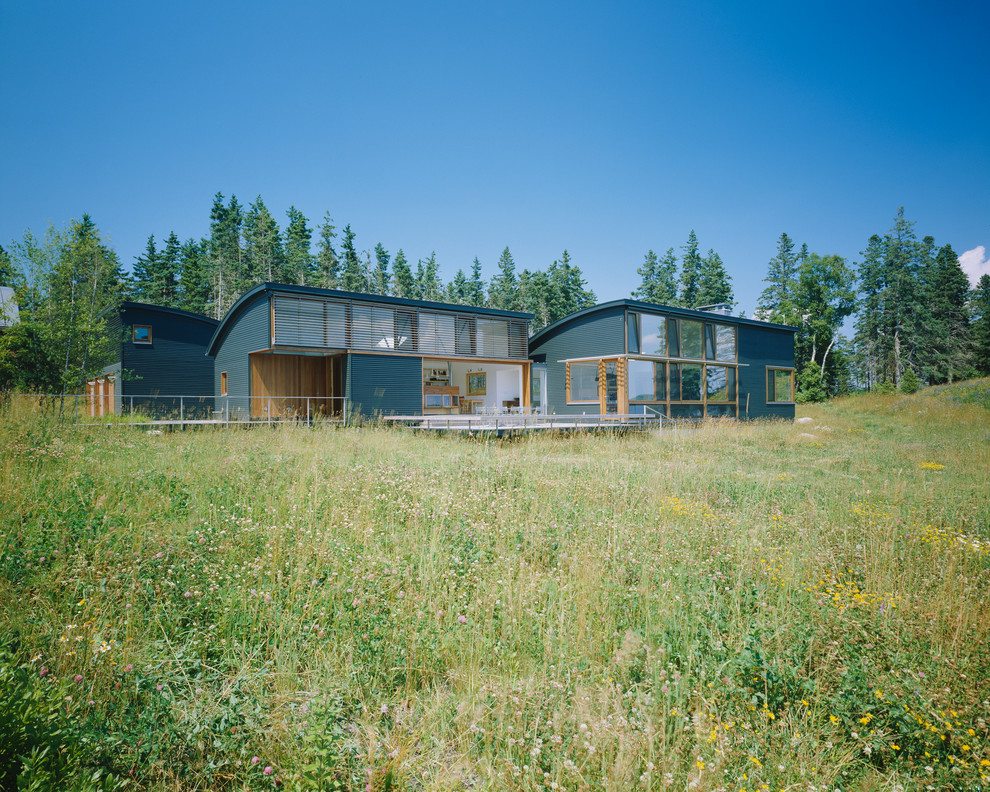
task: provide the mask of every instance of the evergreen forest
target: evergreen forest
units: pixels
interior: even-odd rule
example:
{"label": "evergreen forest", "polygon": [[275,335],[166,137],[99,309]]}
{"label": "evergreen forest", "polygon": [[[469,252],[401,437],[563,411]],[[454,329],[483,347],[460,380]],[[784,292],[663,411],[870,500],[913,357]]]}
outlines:
{"label": "evergreen forest", "polygon": [[[365,248],[350,225],[338,226],[328,212],[317,224],[290,205],[282,228],[260,195],[246,206],[217,192],[210,209],[208,235],[183,241],[174,232],[151,234],[129,273],[88,214],[60,228],[50,224],[41,238],[28,231],[0,251],[0,284],[14,288],[20,320],[0,335],[0,390],[57,393],[77,392],[106,362],[115,344],[106,332],[108,312],[125,298],[220,318],[251,286],[268,281],[533,313],[533,332],[598,301],[566,249],[544,270],[517,269],[508,246],[501,252],[494,274],[486,280],[478,257],[444,284],[435,252],[413,264],[401,247],[392,253],[380,243]],[[870,236],[857,263],[837,255],[813,252],[782,232],[768,265],[754,318],[797,327],[795,352],[799,401],[819,401],[856,390],[905,390],[990,374],[990,276],[984,274],[973,290],[952,247],[919,234],[900,208],[889,231]],[[704,253],[693,229],[684,245],[659,255],[650,249],[637,269],[639,284],[630,296],[646,302],[691,308],[719,305],[735,308],[731,279],[719,254],[713,248]]]}

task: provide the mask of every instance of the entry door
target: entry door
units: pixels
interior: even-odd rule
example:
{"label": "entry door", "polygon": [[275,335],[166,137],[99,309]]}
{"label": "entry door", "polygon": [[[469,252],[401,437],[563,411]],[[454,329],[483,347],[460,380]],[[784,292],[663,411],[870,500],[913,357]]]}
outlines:
{"label": "entry door", "polygon": [[602,414],[616,414],[618,410],[618,360],[603,360],[600,367],[600,395],[602,407]]}

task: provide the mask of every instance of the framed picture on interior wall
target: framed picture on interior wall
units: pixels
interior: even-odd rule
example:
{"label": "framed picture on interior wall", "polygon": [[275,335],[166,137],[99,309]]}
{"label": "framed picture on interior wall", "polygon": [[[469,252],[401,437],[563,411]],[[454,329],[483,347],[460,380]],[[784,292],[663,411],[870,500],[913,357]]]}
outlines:
{"label": "framed picture on interior wall", "polygon": [[487,389],[487,377],[485,372],[467,373],[467,395],[486,395]]}

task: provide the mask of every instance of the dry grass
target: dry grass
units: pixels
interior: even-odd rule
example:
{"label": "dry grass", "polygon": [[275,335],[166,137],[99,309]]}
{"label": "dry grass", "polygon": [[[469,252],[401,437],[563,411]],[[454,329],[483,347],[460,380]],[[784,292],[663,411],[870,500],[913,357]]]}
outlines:
{"label": "dry grass", "polygon": [[22,657],[51,670],[39,684],[67,684],[79,673],[85,693],[71,713],[108,768],[141,789],[288,788],[456,789],[809,789],[982,788],[990,761],[988,647],[990,411],[975,403],[925,391],[913,397],[857,397],[803,410],[810,425],[716,423],[655,434],[537,437],[504,443],[418,436],[375,428],[146,434],[127,429],[82,430],[12,414],[3,428],[0,623]]}

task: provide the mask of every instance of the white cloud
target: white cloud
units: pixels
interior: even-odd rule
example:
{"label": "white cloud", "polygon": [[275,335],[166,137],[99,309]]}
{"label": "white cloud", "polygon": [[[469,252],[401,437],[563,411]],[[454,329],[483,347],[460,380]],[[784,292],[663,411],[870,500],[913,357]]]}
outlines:
{"label": "white cloud", "polygon": [[983,274],[990,274],[990,260],[987,256],[987,252],[984,246],[980,245],[971,250],[965,252],[960,255],[958,259],[960,266],[967,275],[971,284],[974,288]]}

